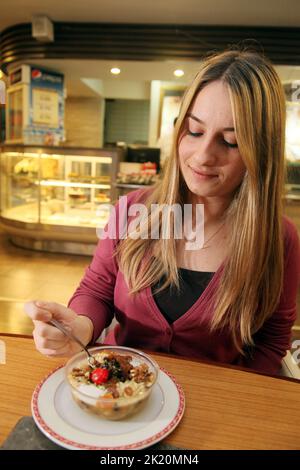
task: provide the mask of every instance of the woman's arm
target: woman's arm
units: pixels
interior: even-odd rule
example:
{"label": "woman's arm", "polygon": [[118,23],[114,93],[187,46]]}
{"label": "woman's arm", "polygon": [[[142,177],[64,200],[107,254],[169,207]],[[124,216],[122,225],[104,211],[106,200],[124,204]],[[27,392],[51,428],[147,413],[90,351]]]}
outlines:
{"label": "woman's arm", "polygon": [[114,316],[114,290],[118,268],[116,259],[114,255],[119,237],[119,224],[126,220],[127,216],[127,208],[119,201],[111,212],[109,220],[102,233],[90,265],[87,269],[84,276],[81,281],[79,286],[68,303],[68,307],[72,309],[78,314],[86,316],[92,321],[94,328],[92,340],[93,344],[101,334],[103,330],[109,326]]}
{"label": "woman's arm", "polygon": [[101,334],[104,329],[109,326],[114,316],[114,291],[117,269],[116,262],[113,256],[114,248],[114,241],[107,238],[99,241],[92,261],[78,287],[67,305],[78,314],[86,316],[92,321],[94,328],[92,340],[93,344]]}
{"label": "woman's arm", "polygon": [[78,314],[86,316],[92,321],[94,328],[92,342],[95,342],[105,328],[109,326],[114,317],[114,292],[118,267],[114,253],[121,234],[128,221],[127,216],[128,207],[142,196],[145,190],[137,190],[119,199],[110,216],[109,222],[104,229],[102,237],[98,243],[91,265],[87,269],[83,278],[79,286],[70,300],[68,306]]}
{"label": "woman's arm", "polygon": [[290,349],[291,334],[291,330],[297,316],[297,307],[296,302],[300,276],[300,246],[296,228],[291,222],[285,219],[285,260],[283,289],[277,309],[258,332],[254,336],[255,347],[247,355],[247,357],[241,356],[238,361],[239,365],[246,366],[265,373],[276,374],[280,370],[283,357],[286,355],[286,351]]}

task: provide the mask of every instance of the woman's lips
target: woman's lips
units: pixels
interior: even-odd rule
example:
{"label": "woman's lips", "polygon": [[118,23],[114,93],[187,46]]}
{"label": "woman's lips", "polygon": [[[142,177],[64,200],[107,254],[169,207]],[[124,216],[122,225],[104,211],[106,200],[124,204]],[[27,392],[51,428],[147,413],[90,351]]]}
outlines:
{"label": "woman's lips", "polygon": [[210,180],[217,177],[219,175],[215,174],[209,173],[198,171],[200,170],[195,170],[194,168],[190,167],[192,172],[194,176],[201,180]]}

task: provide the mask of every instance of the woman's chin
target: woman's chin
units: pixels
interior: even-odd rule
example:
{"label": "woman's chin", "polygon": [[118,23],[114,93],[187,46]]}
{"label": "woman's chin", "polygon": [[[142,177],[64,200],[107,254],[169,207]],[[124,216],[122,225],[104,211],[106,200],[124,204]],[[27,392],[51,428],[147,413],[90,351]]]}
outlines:
{"label": "woman's chin", "polygon": [[201,198],[213,197],[217,197],[220,196],[219,191],[215,188],[206,188],[202,187],[200,188],[196,186],[192,185],[188,185],[188,187],[191,193],[195,196]]}

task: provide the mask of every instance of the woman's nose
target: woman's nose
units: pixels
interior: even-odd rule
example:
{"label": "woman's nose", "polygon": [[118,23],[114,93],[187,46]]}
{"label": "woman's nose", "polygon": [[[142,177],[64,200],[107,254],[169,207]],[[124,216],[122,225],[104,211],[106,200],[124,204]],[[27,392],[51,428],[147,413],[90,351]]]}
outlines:
{"label": "woman's nose", "polygon": [[218,158],[217,146],[215,141],[214,139],[207,136],[202,136],[201,140],[195,151],[195,156],[197,160],[198,164],[207,165],[214,165],[216,162]]}

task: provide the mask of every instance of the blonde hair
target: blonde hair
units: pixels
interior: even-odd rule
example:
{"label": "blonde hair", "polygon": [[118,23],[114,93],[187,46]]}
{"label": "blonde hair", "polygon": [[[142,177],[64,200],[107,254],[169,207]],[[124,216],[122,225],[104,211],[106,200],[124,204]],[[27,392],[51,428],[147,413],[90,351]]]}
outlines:
{"label": "blonde hair", "polygon": [[[187,202],[188,190],[180,170],[178,154],[178,143],[184,131],[185,118],[199,91],[209,83],[220,80],[228,86],[232,107],[237,143],[246,168],[245,175],[241,184],[235,193],[231,204],[226,214],[227,225],[231,229],[229,252],[213,300],[213,313],[210,330],[229,328],[236,346],[241,351],[241,344],[249,345],[253,344],[253,335],[273,312],[278,304],[283,282],[282,196],[285,172],[284,156],[285,138],[285,98],[280,80],[270,61],[258,53],[247,50],[229,50],[208,57],[204,60],[196,77],[185,93],[175,128],[172,152],[166,163],[162,180],[147,195],[145,204],[149,209],[152,203],[172,205],[178,203],[182,205]],[[164,276],[165,280],[161,289],[170,285],[179,286],[176,258],[176,239],[133,239],[129,238],[121,241],[117,249],[117,254],[120,267],[133,294],[156,283]]]}

